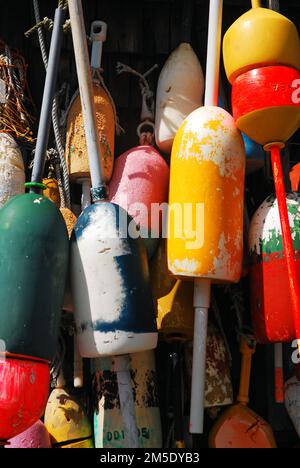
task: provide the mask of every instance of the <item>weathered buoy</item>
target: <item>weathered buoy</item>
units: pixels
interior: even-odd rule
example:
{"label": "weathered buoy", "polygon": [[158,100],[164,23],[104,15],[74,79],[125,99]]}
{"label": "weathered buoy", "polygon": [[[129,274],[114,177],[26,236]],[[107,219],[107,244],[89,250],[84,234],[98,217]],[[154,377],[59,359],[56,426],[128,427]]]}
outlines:
{"label": "weathered buoy", "polygon": [[[114,157],[115,137],[116,119],[111,98],[107,93],[103,86],[103,82],[100,71],[101,67],[103,42],[106,42],[107,32],[107,27],[106,23],[97,21],[92,24],[91,38],[93,43],[92,50],[92,66],[94,79],[93,86],[94,105],[96,113],[96,120],[105,180],[109,182],[113,174]],[[84,120],[79,90],[73,98],[68,112],[67,123],[66,150],[66,159],[71,180],[78,181],[81,179],[90,179],[90,167],[88,157],[86,139],[84,128]]]}
{"label": "weathered buoy", "polygon": [[25,192],[25,176],[24,165],[20,149],[13,137],[6,133],[0,133],[0,209],[11,198],[17,195]]}
{"label": "weathered buoy", "polygon": [[49,434],[43,423],[39,421],[32,426],[24,432],[13,438],[9,440],[9,444],[4,447],[11,449],[47,449],[51,448],[51,443]]}
{"label": "weathered buoy", "polygon": [[237,76],[252,69],[266,66],[279,64],[288,66],[296,69],[300,69],[300,45],[299,38],[296,26],[286,17],[274,11],[264,8],[253,8],[237,19],[224,35],[223,52],[225,69],[228,79],[232,84]]}
{"label": "weathered buoy", "polygon": [[101,163],[99,142],[97,138],[96,121],[92,98],[92,83],[91,74],[88,64],[88,52],[81,0],[70,0],[69,5],[76,62],[80,88],[88,151],[91,169],[93,205],[86,208],[79,218],[74,229],[71,248],[71,279],[79,347],[82,357],[96,357],[108,355],[120,355],[153,349],[158,344],[153,301],[151,295],[147,257],[141,237],[129,233],[128,227],[131,226],[136,233],[136,226],[125,210],[107,201],[107,191]]}
{"label": "weathered buoy", "polygon": [[[277,201],[274,195],[270,195],[258,209],[252,218],[249,235],[250,269],[251,304],[252,320],[256,337],[259,343],[278,342],[290,342],[296,338],[293,319],[293,311],[290,297],[289,284],[286,268],[286,261],[284,255],[280,220]],[[300,225],[299,221],[300,211],[300,196],[296,193],[288,193],[286,197],[295,258],[295,263],[298,281],[300,281]],[[276,296],[276,301],[274,301],[274,291],[281,291]]]}
{"label": "weathered buoy", "polygon": [[151,259],[158,246],[162,231],[162,217],[160,211],[161,205],[167,203],[169,182],[169,168],[166,162],[154,147],[154,114],[153,110],[154,106],[153,94],[145,77],[139,74],[125,65],[119,64],[118,69],[119,73],[126,72],[137,74],[140,76],[142,93],[142,102],[141,123],[137,129],[137,133],[140,141],[140,145],[131,149],[123,154],[116,160],[114,173],[111,181],[109,185],[109,195],[110,201],[124,208],[135,221],[138,225],[147,249],[148,257]]}
{"label": "weathered buoy", "polygon": [[227,409],[221,416],[214,426],[209,436],[209,447],[222,449],[243,448],[248,448],[257,449],[261,448],[268,449],[276,448],[276,443],[272,429],[264,420],[247,406],[249,402],[249,388],[251,372],[251,362],[255,349],[254,341],[248,337],[243,337],[241,343],[240,349],[242,354],[242,365],[241,372],[239,393],[236,404]]}
{"label": "weathered buoy", "polygon": [[231,116],[224,110],[217,107],[218,100],[221,33],[222,1],[210,2],[205,106],[196,110],[189,115],[178,130],[172,149],[169,205],[168,266],[170,271],[176,278],[195,279],[194,303],[195,313],[193,366],[190,433],[202,433],[205,385],[206,341],[211,282],[238,282],[241,276],[243,251],[243,211],[245,156],[243,140]]}
{"label": "weathered buoy", "polygon": [[[94,360],[93,381],[93,390],[96,397],[94,419],[95,444],[96,448],[126,448],[126,433],[122,418],[118,393],[118,388],[117,377],[113,360],[109,358]],[[138,353],[131,355],[131,382],[134,395],[134,404],[138,430],[139,448],[155,448],[157,449],[162,447],[162,435],[156,378],[155,357],[153,351],[148,352]]]}
{"label": "weathered buoy", "polygon": [[50,374],[48,362],[19,359],[13,356],[4,358],[1,354],[0,365],[0,412],[1,416],[0,433],[0,445],[7,443],[8,440],[16,436],[26,430],[42,417],[47,402],[50,380]]}
{"label": "weathered buoy", "polygon": [[52,392],[48,400],[45,413],[44,420],[45,425],[50,435],[53,448],[94,448],[91,425],[85,411],[79,400],[66,389],[64,380],[61,374],[56,387]]}
{"label": "weathered buoy", "polygon": [[156,142],[159,149],[164,152],[170,154],[175,136],[179,128],[187,116],[196,109],[203,105],[204,83],[204,77],[200,62],[190,43],[191,35],[191,23],[193,16],[193,0],[183,1],[183,38],[182,42],[170,55],[161,71],[158,83],[156,103],[155,132]]}

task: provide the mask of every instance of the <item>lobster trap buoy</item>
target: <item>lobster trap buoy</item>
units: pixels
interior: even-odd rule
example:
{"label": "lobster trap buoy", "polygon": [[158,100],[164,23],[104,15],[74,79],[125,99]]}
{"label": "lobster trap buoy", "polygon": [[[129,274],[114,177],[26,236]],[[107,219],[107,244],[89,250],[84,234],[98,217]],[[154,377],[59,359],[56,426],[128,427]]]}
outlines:
{"label": "lobster trap buoy", "polygon": [[35,424],[25,431],[17,436],[9,440],[5,448],[12,449],[47,449],[51,448],[50,436],[48,432],[43,423],[39,419]]}
{"label": "lobster trap buoy", "polygon": [[183,19],[182,23],[183,27],[182,42],[171,54],[168,58],[161,71],[158,82],[156,102],[155,133],[156,142],[159,149],[165,153],[170,154],[175,136],[179,128],[187,116],[196,109],[203,105],[204,83],[204,78],[201,65],[197,56],[190,44],[191,38],[191,24],[193,16],[193,0],[183,1]]}
{"label": "lobster trap buoy", "polygon": [[256,68],[281,64],[296,69],[300,69],[300,43],[297,28],[288,18],[274,11],[264,8],[253,8],[235,21],[225,34],[223,44],[223,51],[225,70],[230,83],[233,83],[237,76],[250,70]]}
{"label": "lobster trap buoy", "polygon": [[65,388],[65,382],[61,373],[56,387],[52,392],[48,400],[45,412],[44,421],[46,427],[50,435],[51,441],[53,448],[94,448],[91,424],[84,408],[79,399]]}
{"label": "lobster trap buoy", "polygon": [[[143,241],[138,235],[136,226],[125,210],[107,201],[107,190],[103,174],[100,145],[97,137],[96,118],[93,106],[91,72],[88,66],[88,52],[81,0],[70,0],[69,5],[76,62],[80,88],[92,182],[92,197],[94,204],[86,208],[78,219],[73,232],[71,247],[71,281],[74,303],[74,310],[80,353],[82,357],[98,357],[108,355],[113,356],[154,349],[157,343],[157,332],[153,300],[151,295],[147,257]],[[136,234],[129,234],[129,225]]]}
{"label": "lobster trap buoy", "polygon": [[[141,123],[138,128],[137,132],[140,140],[140,145],[129,150],[117,158],[113,176],[109,186],[109,197],[110,201],[124,208],[135,221],[138,225],[146,246],[149,260],[152,258],[158,246],[163,227],[162,222],[162,217],[159,210],[162,204],[167,203],[169,182],[169,168],[166,162],[154,147],[154,127],[153,123],[154,117],[153,108],[154,104],[148,82],[144,76],[138,74],[141,80],[142,96],[143,103],[142,104]],[[138,73],[124,65],[120,64],[118,66],[119,73],[125,72]],[[152,98],[152,106],[148,103]]]}
{"label": "lobster trap buoy", "polygon": [[271,66],[251,70],[237,77],[234,82],[232,88],[232,101],[233,115],[239,129],[259,144],[264,145],[274,142],[285,142],[293,135],[300,125],[300,107],[293,97],[295,90],[293,83],[300,79],[300,75],[298,71],[290,67],[278,66]]}
{"label": "lobster trap buoy", "polygon": [[[281,228],[277,201],[275,196],[271,195],[263,202],[254,215],[251,222],[249,236],[250,270],[251,303],[252,319],[255,335],[259,343],[269,343],[290,342],[296,338],[293,319],[293,312],[289,290],[289,282],[286,270],[286,261],[284,255]],[[296,193],[287,193],[286,198],[295,259],[295,265],[299,282],[300,280],[300,226],[299,222],[300,210],[300,196]],[[278,291],[278,293],[274,302],[274,291]]]}
{"label": "lobster trap buoy", "polygon": [[0,354],[0,411],[1,415],[0,434],[0,444],[6,445],[7,441],[28,429],[43,415],[48,397],[50,378],[49,364],[44,361],[37,361],[26,359],[20,359],[13,356],[10,357]]}
{"label": "lobster trap buoy", "polygon": [[[104,87],[104,82],[101,73],[101,67],[103,44],[106,40],[107,36],[107,24],[101,21],[96,21],[92,23],[91,31],[92,49],[92,59],[91,64],[93,76],[93,87],[94,105],[96,113],[96,120],[105,180],[109,182],[113,174],[115,138],[116,117],[112,99],[108,92]],[[84,120],[79,90],[73,98],[70,105],[67,118],[66,153],[66,159],[71,180],[78,181],[86,179],[90,180],[90,168],[87,150],[86,138],[84,128]]]}
{"label": "lobster trap buoy", "polygon": [[[93,378],[93,391],[96,398],[95,403],[94,421],[95,443],[96,448],[126,448],[126,432],[122,418],[119,399],[117,378],[114,361],[109,358],[99,359],[94,361]],[[155,358],[153,351],[131,354],[131,383],[134,394],[134,405],[138,431],[139,447],[144,449],[149,448],[162,448],[162,434],[156,377]]]}
{"label": "lobster trap buoy", "polygon": [[5,203],[15,196],[25,192],[25,174],[24,165],[20,149],[13,137],[6,133],[0,133],[0,208],[5,205]]}

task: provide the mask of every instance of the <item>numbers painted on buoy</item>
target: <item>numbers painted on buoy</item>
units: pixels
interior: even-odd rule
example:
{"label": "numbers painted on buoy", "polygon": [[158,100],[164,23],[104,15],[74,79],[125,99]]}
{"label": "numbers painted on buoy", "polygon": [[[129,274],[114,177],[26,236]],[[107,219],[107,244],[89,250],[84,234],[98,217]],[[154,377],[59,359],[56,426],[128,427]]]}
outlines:
{"label": "numbers painted on buoy", "polygon": [[[125,431],[123,430],[116,430],[112,432],[110,431],[109,430],[106,434],[106,438],[107,442],[125,440],[126,436]],[[146,427],[142,427],[144,428],[138,428],[138,437],[141,439],[149,440],[150,438],[150,429]]]}

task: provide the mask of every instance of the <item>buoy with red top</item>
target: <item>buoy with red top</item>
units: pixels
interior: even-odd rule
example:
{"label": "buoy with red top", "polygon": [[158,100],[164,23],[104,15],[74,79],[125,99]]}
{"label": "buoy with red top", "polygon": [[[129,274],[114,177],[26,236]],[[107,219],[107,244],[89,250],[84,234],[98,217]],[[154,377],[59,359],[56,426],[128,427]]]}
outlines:
{"label": "buoy with red top", "polygon": [[109,185],[109,200],[125,209],[138,225],[141,235],[144,239],[148,254],[148,258],[152,258],[158,246],[162,231],[162,218],[160,212],[161,205],[167,203],[169,182],[169,168],[166,162],[154,147],[154,109],[153,95],[146,78],[156,67],[154,67],[144,75],[139,74],[125,65],[118,64],[118,73],[128,72],[139,76],[142,93],[142,102],[141,123],[138,128],[137,133],[140,140],[138,146],[129,150],[116,159],[113,177]]}
{"label": "buoy with red top", "polygon": [[31,193],[17,196],[10,200],[0,211],[0,300],[1,304],[0,321],[0,339],[3,344],[1,351],[0,408],[1,418],[0,439],[9,439],[29,428],[42,416],[48,395],[50,374],[49,364],[55,357],[68,261],[69,242],[64,221],[57,207],[40,193],[46,186],[41,185],[51,122],[51,111],[55,90],[63,30],[65,11],[60,4],[56,11],[41,114],[32,177],[32,181],[29,185]]}
{"label": "buoy with red top", "polygon": [[51,448],[51,443],[49,434],[43,423],[39,419],[35,424],[25,431],[17,436],[9,440],[5,448],[12,449],[47,449]]}
{"label": "buoy with red top", "polygon": [[[219,86],[219,72],[222,14],[222,1],[210,1],[210,9],[205,106],[194,111],[184,122],[177,133],[172,149],[170,191],[169,203],[168,264],[170,272],[177,278],[188,279],[195,279],[194,305],[195,309],[194,350],[190,433],[202,433],[205,383],[206,343],[208,312],[210,304],[210,291],[212,282],[238,282],[241,276],[243,251],[243,206],[245,163],[244,141],[232,118],[226,111],[217,107]],[[182,231],[182,219],[186,220]]]}
{"label": "buoy with red top", "polygon": [[203,105],[204,83],[204,78],[202,68],[198,58],[191,45],[191,35],[194,7],[194,0],[185,0],[182,4],[182,26],[181,43],[170,55],[160,73],[157,90],[156,105],[155,128],[155,136],[157,145],[160,150],[165,153],[170,154],[175,136],[179,128],[187,116],[193,111]]}
{"label": "buoy with red top", "polygon": [[[224,38],[224,63],[228,78],[233,85],[232,100],[233,114],[238,127],[257,142],[263,145],[265,150],[271,152],[271,158],[282,233],[283,250],[285,257],[285,273],[287,277],[291,304],[289,320],[293,321],[293,331],[292,338],[298,338],[300,347],[300,291],[297,278],[297,270],[296,266],[281,164],[280,153],[286,142],[298,128],[300,124],[300,107],[297,101],[297,89],[300,77],[300,43],[298,33],[294,24],[279,13],[262,8],[259,1],[254,1],[252,10],[241,17],[229,28]],[[291,330],[285,329],[286,318],[281,326],[278,322],[279,329],[284,330],[282,335],[277,332],[277,341],[285,341]],[[256,308],[254,312],[254,327],[261,327],[262,322],[271,320],[269,316],[259,318]],[[271,337],[274,330],[267,330],[266,338]],[[260,334],[257,339],[262,339]],[[273,319],[278,320],[278,316]]]}

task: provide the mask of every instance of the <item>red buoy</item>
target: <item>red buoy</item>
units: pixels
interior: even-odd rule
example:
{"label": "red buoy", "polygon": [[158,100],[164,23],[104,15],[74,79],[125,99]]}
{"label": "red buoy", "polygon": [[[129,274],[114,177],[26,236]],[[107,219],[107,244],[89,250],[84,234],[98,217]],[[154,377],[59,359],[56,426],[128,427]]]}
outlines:
{"label": "red buoy", "polygon": [[43,415],[49,393],[50,377],[49,365],[44,361],[36,361],[17,359],[10,357],[6,359],[0,359],[0,445],[4,445],[10,439],[26,430],[37,421]]}

